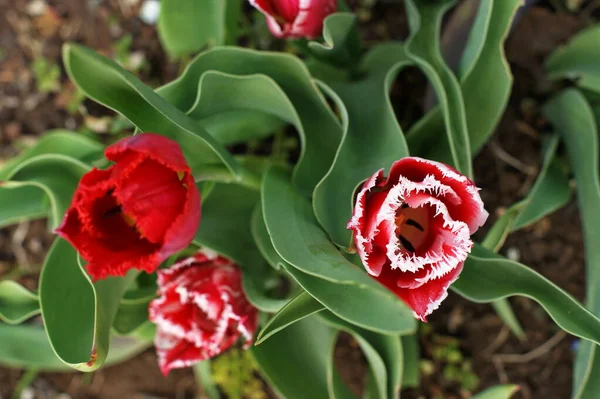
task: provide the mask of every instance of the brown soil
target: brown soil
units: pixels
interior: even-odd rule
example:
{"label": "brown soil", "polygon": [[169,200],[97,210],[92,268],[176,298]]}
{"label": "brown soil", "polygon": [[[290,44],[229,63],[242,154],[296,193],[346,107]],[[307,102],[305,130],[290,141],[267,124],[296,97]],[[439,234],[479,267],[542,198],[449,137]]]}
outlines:
{"label": "brown soil", "polygon": [[[113,43],[127,33],[134,35],[131,50],[143,54],[147,62],[139,73],[144,81],[154,86],[176,77],[179,65],[168,62],[157,39],[154,27],[145,25],[137,17],[137,7],[118,1],[49,0],[50,13],[34,17],[28,10],[29,0],[0,0],[0,48],[4,49],[0,62],[0,160],[16,154],[18,141],[33,137],[53,128],[77,129],[87,125],[107,136],[109,131],[96,123],[107,112],[87,101],[77,112],[70,112],[65,108],[73,96],[73,89],[62,70],[58,90],[44,95],[37,88],[30,64],[41,54],[60,65],[60,45],[68,40],[80,42],[107,54],[114,54]],[[458,338],[462,355],[471,360],[479,382],[478,389],[506,382],[519,384],[522,388],[517,398],[565,399],[570,396],[573,353],[571,347],[574,338],[561,336],[556,326],[536,304],[522,297],[510,300],[527,334],[527,341],[522,343],[509,334],[490,306],[471,303],[451,293],[438,312],[430,317],[431,332],[421,334],[420,341],[423,358],[433,360],[433,371],[423,376],[421,388],[404,391],[403,398],[466,398],[470,395],[442,375],[443,363],[434,360],[434,340]],[[507,54],[516,79],[510,103],[493,139],[476,158],[475,168],[478,185],[483,188],[482,196],[492,214],[489,227],[500,212],[522,197],[531,185],[540,164],[540,146],[547,125],[539,113],[539,106],[552,90],[543,77],[543,59],[555,48],[590,22],[589,15],[560,13],[541,2],[539,6],[528,11],[516,27],[507,44]],[[195,389],[191,371],[178,371],[165,380],[159,373],[153,352],[148,351],[128,362],[96,372],[91,378],[80,374],[43,374],[36,379],[34,387],[40,398],[64,392],[75,398],[140,398],[145,397],[176,398],[193,397]],[[584,293],[584,263],[580,228],[576,204],[572,203],[556,214],[509,238],[502,252],[519,256],[520,260],[538,271],[582,301]],[[11,273],[31,288],[35,288],[37,272],[50,239],[43,222],[35,222],[0,230],[0,274]],[[373,8],[362,7],[359,13],[365,41],[370,44],[391,38],[406,38],[407,27],[401,2],[381,1]],[[411,70],[401,76],[392,94],[403,126],[422,112],[422,100],[425,96],[425,82],[421,75]],[[336,352],[338,367],[355,392],[364,387],[364,358],[350,338],[344,335]],[[0,368],[0,398],[11,393],[22,372]],[[534,351],[535,356],[507,363],[505,354],[526,354]],[[559,344],[542,352],[540,346],[551,339]]]}

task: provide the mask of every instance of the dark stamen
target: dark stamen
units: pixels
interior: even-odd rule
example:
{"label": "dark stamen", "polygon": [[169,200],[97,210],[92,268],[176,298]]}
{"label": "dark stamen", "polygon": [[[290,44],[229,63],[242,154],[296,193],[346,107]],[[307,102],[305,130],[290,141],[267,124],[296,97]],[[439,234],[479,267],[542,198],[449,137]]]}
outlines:
{"label": "dark stamen", "polygon": [[400,234],[399,239],[403,247],[407,249],[407,250],[411,252],[415,252],[415,248],[414,247],[406,238],[401,235]]}
{"label": "dark stamen", "polygon": [[103,217],[106,218],[108,218],[115,215],[120,213],[122,210],[120,205],[117,206],[111,209],[104,213]]}
{"label": "dark stamen", "polygon": [[403,209],[405,209],[409,207],[409,205],[405,203],[406,204],[404,204],[400,207]]}
{"label": "dark stamen", "polygon": [[416,228],[422,232],[424,232],[424,229],[421,224],[412,219],[408,219],[405,223],[405,224]]}

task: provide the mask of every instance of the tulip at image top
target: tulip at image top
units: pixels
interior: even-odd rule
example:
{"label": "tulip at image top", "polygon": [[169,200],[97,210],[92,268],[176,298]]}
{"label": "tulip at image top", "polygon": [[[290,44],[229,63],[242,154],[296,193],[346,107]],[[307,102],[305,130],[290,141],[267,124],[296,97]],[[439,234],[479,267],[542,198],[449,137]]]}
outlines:
{"label": "tulip at image top", "polygon": [[76,190],[71,205],[56,232],[73,245],[87,262],[87,270],[94,281],[111,276],[123,276],[131,269],[143,270],[152,274],[167,257],[187,247],[193,239],[200,222],[200,196],[189,167],[178,144],[169,138],[151,133],[143,133],[122,140],[108,147],[105,152],[105,157],[115,163],[107,169],[102,170],[94,168],[82,177]]}
{"label": "tulip at image top", "polygon": [[266,17],[269,28],[273,35],[280,38],[303,38],[312,39],[321,36],[324,19],[337,10],[337,0],[250,0],[251,5],[261,11]]}
{"label": "tulip at image top", "polygon": [[207,250],[202,250],[193,256],[178,262],[169,268],[158,271],[159,297],[151,302],[149,308],[149,319],[157,325],[155,344],[161,371],[165,376],[172,368],[183,368],[219,355],[242,338],[246,349],[251,345],[258,323],[258,310],[249,303],[242,288],[242,275],[240,269],[231,261]]}
{"label": "tulip at image top", "polygon": [[392,164],[388,178],[384,178],[383,169],[377,172],[365,182],[357,198],[352,218],[347,227],[353,231],[354,244],[363,264],[370,275],[397,295],[413,310],[415,317],[423,321],[436,309],[447,295],[447,288],[458,278],[473,244],[470,235],[485,223],[488,216],[476,186],[466,177],[447,165],[415,157],[406,157]]}

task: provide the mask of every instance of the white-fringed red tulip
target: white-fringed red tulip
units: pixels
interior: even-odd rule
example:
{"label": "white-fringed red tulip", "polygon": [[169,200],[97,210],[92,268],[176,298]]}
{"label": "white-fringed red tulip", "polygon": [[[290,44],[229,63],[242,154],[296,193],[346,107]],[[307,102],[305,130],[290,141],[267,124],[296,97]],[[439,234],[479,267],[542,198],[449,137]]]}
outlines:
{"label": "white-fringed red tulip", "polygon": [[347,227],[353,231],[354,245],[368,273],[398,296],[413,310],[415,317],[423,321],[436,309],[447,295],[447,289],[459,276],[473,243],[470,237],[487,220],[488,214],[479,195],[479,189],[466,177],[447,165],[415,157],[406,157],[394,163],[386,179],[382,169],[366,181],[357,197],[353,215]]}
{"label": "white-fringed red tulip", "polygon": [[250,3],[259,10],[266,16],[268,26],[274,36],[281,38],[305,38],[312,39],[320,36],[322,31],[324,19],[337,10],[337,0],[250,0]]}
{"label": "white-fringed red tulip", "polygon": [[165,376],[171,369],[188,367],[198,362],[217,356],[242,338],[246,348],[250,346],[257,327],[258,311],[248,301],[242,288],[242,278],[240,269],[229,260],[208,251],[202,251],[189,258],[182,260],[169,268],[158,272],[159,298],[151,302],[149,309],[149,318],[157,327],[155,342],[160,368]]}

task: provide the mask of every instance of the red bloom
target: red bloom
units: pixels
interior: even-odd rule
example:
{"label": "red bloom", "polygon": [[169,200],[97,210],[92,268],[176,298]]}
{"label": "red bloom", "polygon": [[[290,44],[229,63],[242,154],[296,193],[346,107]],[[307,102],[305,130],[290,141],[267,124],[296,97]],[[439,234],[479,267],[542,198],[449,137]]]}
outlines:
{"label": "red bloom", "polygon": [[447,295],[447,289],[458,277],[473,244],[469,236],[487,221],[488,214],[484,208],[476,186],[467,178],[448,166],[436,162],[409,156],[394,163],[386,180],[381,169],[365,182],[357,198],[353,216],[348,225],[353,232],[355,246],[368,273],[391,290],[412,308],[416,317],[424,321],[439,305]]}
{"label": "red bloom", "polygon": [[250,0],[250,3],[259,10],[266,16],[268,25],[271,31],[276,37],[285,38],[315,38],[321,35],[324,19],[337,10],[337,0]]}
{"label": "red bloom", "polygon": [[189,168],[177,143],[163,136],[146,133],[124,139],[106,149],[105,156],[116,163],[105,170],[93,169],[82,177],[71,204],[60,227],[55,231],[62,237],[70,242],[88,263],[87,269],[93,280],[101,279],[110,276],[124,276],[129,269],[144,270],[149,273],[154,272],[161,262],[174,253],[186,248],[194,237],[200,221],[200,197]]}
{"label": "red bloom", "polygon": [[230,261],[206,250],[177,263],[170,268],[158,271],[159,298],[151,302],[149,309],[149,319],[157,325],[155,341],[160,367],[165,376],[172,368],[183,368],[218,355],[233,345],[241,335],[245,341],[245,347],[250,347],[256,329],[258,320],[258,312],[248,301],[242,289],[241,271]]}

